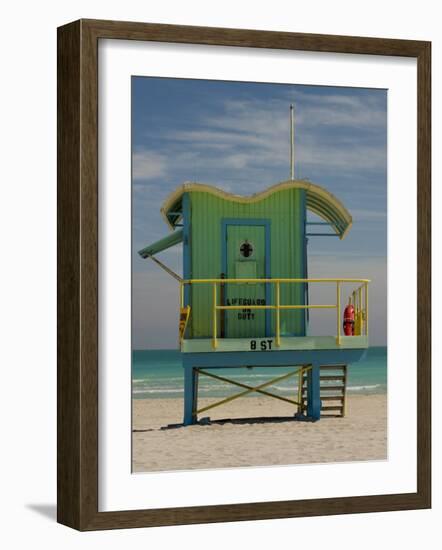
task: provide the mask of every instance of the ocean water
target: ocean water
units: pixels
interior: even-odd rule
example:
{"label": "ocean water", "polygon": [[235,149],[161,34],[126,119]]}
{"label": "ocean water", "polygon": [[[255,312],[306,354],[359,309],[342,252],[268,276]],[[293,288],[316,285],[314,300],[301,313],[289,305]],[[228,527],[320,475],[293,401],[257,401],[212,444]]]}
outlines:
{"label": "ocean water", "polygon": [[[183,388],[184,380],[180,352],[176,350],[134,350],[132,354],[132,391],[134,399],[155,398],[179,398],[184,396]],[[370,347],[364,360],[349,366],[348,394],[362,394],[387,393],[387,347]],[[239,369],[217,369],[216,374],[237,380],[242,383],[255,386],[295,369],[287,367],[268,368],[264,367],[256,367],[252,369],[247,368]],[[199,382],[199,397],[222,397],[238,392],[241,388],[200,375]],[[270,391],[275,390],[281,395],[292,395],[297,388],[297,376],[282,381],[266,389]],[[253,398],[260,394],[252,393],[248,397]]]}

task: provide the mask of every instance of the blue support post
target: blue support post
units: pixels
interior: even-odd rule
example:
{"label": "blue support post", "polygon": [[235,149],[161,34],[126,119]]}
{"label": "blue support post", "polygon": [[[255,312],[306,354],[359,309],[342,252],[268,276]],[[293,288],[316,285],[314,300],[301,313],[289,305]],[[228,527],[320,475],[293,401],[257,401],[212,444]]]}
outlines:
{"label": "blue support post", "polygon": [[198,384],[198,373],[195,369],[192,364],[184,364],[184,416],[183,423],[185,426],[195,424],[197,421],[197,416],[196,412],[197,408]]}
{"label": "blue support post", "polygon": [[[191,228],[190,205],[190,198],[188,193],[184,193],[182,201],[183,229],[183,279],[187,280],[192,278],[192,269],[191,265],[192,261],[191,256]],[[189,283],[184,286],[184,305],[186,306],[191,305],[191,289]],[[191,325],[191,318],[190,323]]]}
{"label": "blue support post", "polygon": [[320,364],[312,364],[312,368],[308,371],[307,376],[307,416],[312,420],[319,420],[321,412],[320,387]]}

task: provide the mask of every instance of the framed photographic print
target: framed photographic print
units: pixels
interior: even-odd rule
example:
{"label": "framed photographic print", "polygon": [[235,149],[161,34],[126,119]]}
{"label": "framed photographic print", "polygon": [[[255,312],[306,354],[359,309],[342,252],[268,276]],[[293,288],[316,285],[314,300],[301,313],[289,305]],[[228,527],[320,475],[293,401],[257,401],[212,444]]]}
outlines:
{"label": "framed photographic print", "polygon": [[77,529],[86,530],[430,508],[430,151],[430,42],[85,20],[80,20],[58,29],[58,521]]}

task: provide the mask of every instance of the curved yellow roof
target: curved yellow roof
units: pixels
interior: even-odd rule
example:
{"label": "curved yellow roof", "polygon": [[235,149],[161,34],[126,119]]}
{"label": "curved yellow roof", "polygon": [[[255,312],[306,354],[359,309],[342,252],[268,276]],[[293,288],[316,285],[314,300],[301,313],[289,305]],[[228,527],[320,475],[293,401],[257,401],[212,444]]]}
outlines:
{"label": "curved yellow roof", "polygon": [[352,225],[352,217],[342,203],[332,194],[322,187],[318,185],[305,180],[287,180],[274,185],[261,192],[248,196],[243,196],[232,194],[210,185],[194,182],[187,182],[177,187],[167,198],[161,208],[161,212],[167,224],[173,229],[181,217],[182,211],[182,195],[187,192],[205,192],[233,202],[246,203],[258,202],[277,192],[294,188],[306,190],[306,205],[308,209],[329,223],[342,240]]}

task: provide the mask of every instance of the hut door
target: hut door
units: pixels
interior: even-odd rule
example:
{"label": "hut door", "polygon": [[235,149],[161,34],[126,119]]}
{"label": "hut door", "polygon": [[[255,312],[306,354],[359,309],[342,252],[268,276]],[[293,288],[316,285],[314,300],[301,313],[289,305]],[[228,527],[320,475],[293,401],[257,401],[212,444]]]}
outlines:
{"label": "hut door", "polygon": [[[225,243],[225,274],[227,279],[252,279],[270,277],[270,274],[266,273],[266,225],[237,225],[233,223],[226,224]],[[226,305],[245,306],[239,310],[226,310],[224,317],[224,328],[225,336],[229,338],[245,338],[262,337],[266,335],[266,311],[250,309],[246,306],[253,305],[266,305],[266,284],[251,283],[237,284],[225,284],[224,301]]]}

